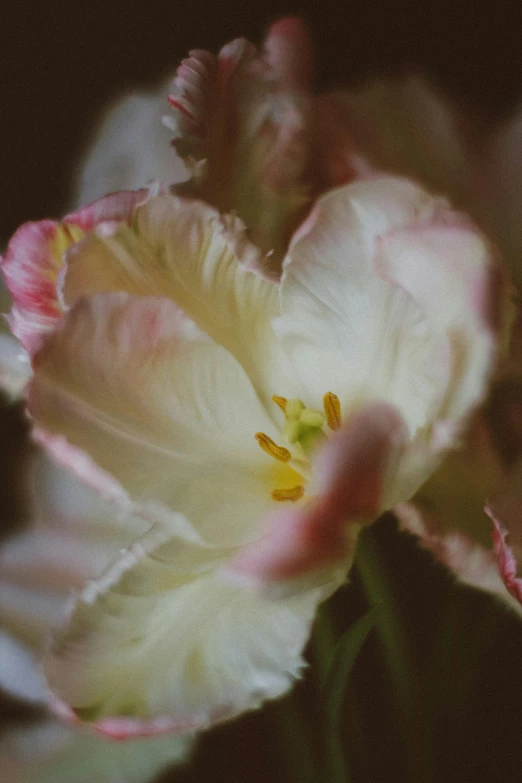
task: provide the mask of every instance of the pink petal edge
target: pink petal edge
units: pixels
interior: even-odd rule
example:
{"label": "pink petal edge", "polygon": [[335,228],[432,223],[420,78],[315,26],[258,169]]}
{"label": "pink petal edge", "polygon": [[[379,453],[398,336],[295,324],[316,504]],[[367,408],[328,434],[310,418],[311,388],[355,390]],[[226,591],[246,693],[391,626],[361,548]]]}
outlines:
{"label": "pink petal edge", "polygon": [[486,504],[485,511],[491,519],[493,523],[493,527],[492,536],[494,549],[497,556],[498,565],[500,573],[506,587],[513,597],[522,605],[522,578],[516,576],[517,572],[517,563],[513,551],[507,542],[508,530],[497,518],[492,508]]}
{"label": "pink petal edge", "polygon": [[163,716],[152,719],[145,719],[126,717],[113,717],[105,718],[95,723],[84,722],[79,718],[71,707],[51,693],[49,702],[50,710],[61,720],[71,726],[82,726],[91,730],[96,733],[117,741],[123,741],[160,735],[168,733],[179,734],[188,733],[202,727],[200,722],[192,720],[181,722],[168,716]]}
{"label": "pink petal edge", "polygon": [[128,509],[132,508],[132,502],[128,494],[120,484],[108,473],[97,465],[87,453],[68,442],[64,436],[55,434],[37,425],[32,430],[33,440],[45,450],[57,463],[76,476],[82,481],[97,491],[105,500],[117,503],[121,506]]}
{"label": "pink petal edge", "polygon": [[[19,338],[23,346],[32,356],[39,348],[45,335],[53,329],[63,312],[60,300],[59,288],[65,258],[55,258],[50,249],[50,245],[56,238],[59,230],[67,232],[67,225],[75,226],[86,232],[92,231],[102,224],[112,224],[129,220],[136,206],[147,198],[149,190],[143,189],[138,191],[126,191],[110,194],[75,212],[65,216],[62,221],[46,220],[25,223],[13,235],[0,262],[7,286],[13,299],[12,311],[7,319],[14,335]],[[71,235],[71,245],[75,241]]]}

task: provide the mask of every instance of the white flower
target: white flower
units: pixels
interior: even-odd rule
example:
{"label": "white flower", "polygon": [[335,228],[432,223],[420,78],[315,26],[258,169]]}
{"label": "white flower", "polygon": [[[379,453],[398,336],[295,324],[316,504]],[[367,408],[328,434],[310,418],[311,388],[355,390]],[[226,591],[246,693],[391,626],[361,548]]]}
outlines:
{"label": "white flower", "polygon": [[[318,603],[340,585],[350,565],[359,528],[399,502],[409,499],[436,467],[444,451],[457,444],[468,415],[484,397],[494,364],[503,290],[501,275],[484,236],[445,202],[406,179],[373,175],[311,198],[355,173],[327,148],[323,158],[336,174],[308,193],[305,158],[290,156],[300,126],[302,90],[283,24],[271,39],[268,82],[255,80],[256,89],[268,90],[266,115],[243,89],[239,96],[253,137],[234,126],[247,149],[239,210],[259,245],[255,247],[240,218],[214,206],[219,201],[234,207],[233,171],[213,149],[212,121],[223,131],[222,103],[209,117],[190,105],[190,124],[177,140],[208,161],[194,160],[195,179],[183,190],[213,203],[173,194],[165,187],[113,194],[63,219],[24,225],[12,238],[2,264],[14,301],[9,323],[31,356],[34,374],[26,395],[36,437],[53,456],[99,490],[147,532],[136,539],[99,578],[86,584],[47,657],[47,674],[60,714],[117,737],[201,728],[236,715],[284,692],[303,671],[302,653]],[[215,64],[234,86],[258,60],[244,43],[223,49]],[[185,63],[182,74],[208,86],[207,57]],[[282,209],[283,227],[273,228]]]}

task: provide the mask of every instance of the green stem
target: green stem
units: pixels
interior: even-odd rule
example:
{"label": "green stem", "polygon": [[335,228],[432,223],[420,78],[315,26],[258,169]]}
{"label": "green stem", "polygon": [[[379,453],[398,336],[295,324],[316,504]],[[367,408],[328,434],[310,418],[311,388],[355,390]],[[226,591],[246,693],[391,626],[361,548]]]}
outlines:
{"label": "green stem", "polygon": [[[326,768],[323,780],[327,780],[331,783],[350,783],[351,779],[339,733],[338,726],[333,726],[326,715],[321,715],[322,720],[325,750],[325,764]],[[323,604],[314,628],[314,648],[316,665],[320,682],[324,682],[331,663],[337,640],[330,610],[327,604]]]}
{"label": "green stem", "polygon": [[428,783],[431,779],[429,772],[429,757],[422,716],[415,714],[421,705],[420,694],[412,653],[407,642],[403,625],[400,618],[400,609],[386,574],[385,569],[375,545],[366,535],[361,539],[357,555],[357,565],[365,591],[370,604],[379,606],[378,620],[375,627],[386,656],[386,660],[397,698],[397,705],[402,727],[404,744],[411,750],[408,757],[411,768],[411,778],[417,783]]}

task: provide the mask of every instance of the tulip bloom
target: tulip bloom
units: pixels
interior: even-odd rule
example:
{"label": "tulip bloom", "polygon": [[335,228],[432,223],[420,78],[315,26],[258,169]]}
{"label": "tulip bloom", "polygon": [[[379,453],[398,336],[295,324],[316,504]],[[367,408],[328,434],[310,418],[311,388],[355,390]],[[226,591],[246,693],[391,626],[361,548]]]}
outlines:
{"label": "tulip bloom", "polygon": [[[182,72],[190,79],[173,104],[189,118],[178,146],[194,159],[193,181],[173,194],[166,186],[109,196],[57,222],[24,225],[11,240],[2,265],[14,301],[10,323],[32,360],[34,375],[26,393],[36,439],[58,460],[149,529],[81,592],[47,655],[46,669],[58,713],[116,737],[204,728],[284,693],[304,668],[303,652],[317,606],[346,579],[359,527],[412,496],[459,439],[469,415],[484,398],[495,363],[503,290],[501,271],[485,238],[468,220],[410,180],[374,174],[359,179],[334,155],[328,182],[287,156],[298,124],[293,109],[278,126],[271,111],[256,128],[240,188],[229,187],[237,162],[219,157],[211,145],[216,138],[202,113],[183,101],[202,73],[201,55]],[[280,27],[268,48],[271,73],[280,76],[284,95],[303,96]],[[248,154],[250,137],[241,125],[233,139]],[[216,69],[226,81],[231,59],[222,54]],[[256,101],[245,106],[246,117],[258,117]],[[281,142],[273,161],[270,139]],[[285,215],[276,231],[273,215]]]}

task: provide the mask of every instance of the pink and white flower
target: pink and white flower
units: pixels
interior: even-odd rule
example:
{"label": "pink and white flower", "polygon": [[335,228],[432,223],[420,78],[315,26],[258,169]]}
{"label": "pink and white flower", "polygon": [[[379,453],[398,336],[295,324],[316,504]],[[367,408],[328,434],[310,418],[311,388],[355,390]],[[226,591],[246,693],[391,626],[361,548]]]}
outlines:
{"label": "pink and white flower", "polygon": [[[212,72],[248,122],[234,127],[237,152],[246,144],[241,190],[230,187],[237,166],[204,146],[214,138],[205,121],[229,122],[219,108],[205,116],[176,99],[190,122],[182,139],[195,161],[193,180],[174,194],[165,188],[110,196],[56,223],[22,227],[9,245],[3,264],[14,302],[10,324],[32,357],[33,376],[26,395],[38,440],[57,458],[148,528],[77,599],[47,655],[46,673],[60,713],[115,737],[197,729],[234,716],[284,692],[304,669],[303,651],[317,607],[346,577],[359,527],[412,496],[459,440],[469,415],[484,399],[494,367],[504,292],[502,272],[485,237],[465,218],[411,180],[374,173],[357,180],[355,167],[324,182],[287,154],[305,92],[296,74],[292,47],[285,49],[285,29],[294,44],[300,29],[292,25],[273,30],[265,58],[271,77],[259,76],[259,58],[245,45],[234,45],[232,58],[193,56],[184,66],[181,95],[204,95]],[[227,87],[252,77],[254,103]],[[272,148],[285,176],[272,179]],[[280,101],[289,109],[278,123]],[[273,215],[286,218],[274,230]],[[253,122],[266,104],[260,125]]]}

